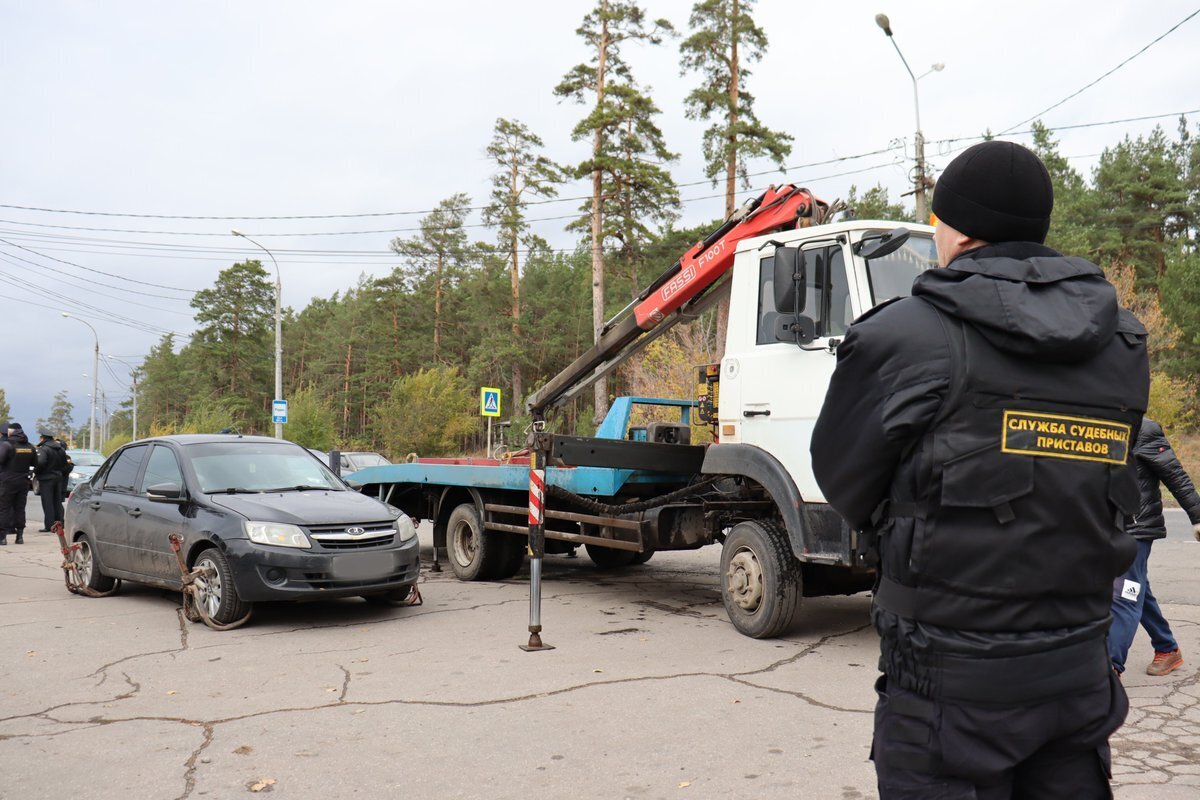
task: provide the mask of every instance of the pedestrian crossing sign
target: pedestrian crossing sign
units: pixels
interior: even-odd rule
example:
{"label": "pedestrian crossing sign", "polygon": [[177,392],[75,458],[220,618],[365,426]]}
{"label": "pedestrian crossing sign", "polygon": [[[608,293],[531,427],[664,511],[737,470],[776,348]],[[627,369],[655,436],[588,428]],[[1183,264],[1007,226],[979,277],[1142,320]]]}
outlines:
{"label": "pedestrian crossing sign", "polygon": [[497,388],[487,387],[482,387],[480,401],[481,415],[487,417],[499,417],[501,414],[501,390]]}

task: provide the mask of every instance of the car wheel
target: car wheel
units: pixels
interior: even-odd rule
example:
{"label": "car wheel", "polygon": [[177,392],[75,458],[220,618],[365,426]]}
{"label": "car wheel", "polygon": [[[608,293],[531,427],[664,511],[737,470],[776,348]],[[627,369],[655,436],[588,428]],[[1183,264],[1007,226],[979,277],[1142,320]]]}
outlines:
{"label": "car wheel", "polygon": [[115,579],[103,573],[96,558],[96,554],[92,541],[88,535],[82,533],[75,542],[79,546],[72,551],[77,573],[82,584],[88,588],[98,592],[109,592],[113,590],[116,583]]}
{"label": "car wheel", "polygon": [[655,550],[651,549],[647,549],[641,552],[636,553],[634,559],[632,560],[631,565],[641,565],[646,563],[655,555]]}
{"label": "car wheel", "polygon": [[497,577],[507,564],[505,548],[513,537],[484,530],[481,516],[473,503],[465,503],[455,508],[451,513],[447,523],[447,553],[452,571],[462,581],[490,580]]}
{"label": "car wheel", "polygon": [[194,584],[196,602],[210,619],[219,624],[225,625],[244,618],[250,610],[250,605],[242,601],[234,584],[231,568],[227,559],[221,551],[215,548],[210,548],[201,552],[193,564],[193,570],[203,571],[203,575],[197,577]]}
{"label": "car wheel", "polygon": [[639,554],[635,551],[618,549],[594,545],[590,543],[584,545],[589,557],[598,568],[605,569],[618,569],[632,565]]}
{"label": "car wheel", "polygon": [[800,604],[802,593],[802,580],[800,564],[793,555],[785,530],[778,523],[761,521],[745,521],[734,526],[724,542],[721,556],[722,598],[729,618],[741,633],[754,638],[769,638],[779,635],[790,625]]}

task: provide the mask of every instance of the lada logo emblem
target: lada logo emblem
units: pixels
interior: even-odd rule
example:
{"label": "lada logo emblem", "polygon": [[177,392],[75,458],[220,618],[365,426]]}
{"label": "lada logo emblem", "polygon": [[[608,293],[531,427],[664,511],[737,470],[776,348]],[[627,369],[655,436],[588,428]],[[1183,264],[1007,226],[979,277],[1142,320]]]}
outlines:
{"label": "lada logo emblem", "polygon": [[354,537],[358,537],[363,536],[366,532],[365,528],[359,527],[348,527],[345,532],[350,536]]}

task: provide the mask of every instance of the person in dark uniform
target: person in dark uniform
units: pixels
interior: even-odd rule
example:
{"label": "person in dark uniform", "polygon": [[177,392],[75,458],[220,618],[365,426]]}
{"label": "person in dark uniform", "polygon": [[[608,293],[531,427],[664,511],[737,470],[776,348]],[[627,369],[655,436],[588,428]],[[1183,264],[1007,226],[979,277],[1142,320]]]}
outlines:
{"label": "person in dark uniform", "polygon": [[7,430],[7,439],[0,443],[0,546],[7,545],[7,534],[14,533],[16,544],[23,544],[26,502],[30,485],[30,470],[36,465],[36,450],[28,440],[20,424],[10,421]]}
{"label": "person in dark uniform", "polygon": [[1139,624],[1149,633],[1155,656],[1145,671],[1152,676],[1164,676],[1184,663],[1180,649],[1150,587],[1148,572],[1148,562],[1153,542],[1166,536],[1160,483],[1166,486],[1189,517],[1195,536],[1200,540],[1200,496],[1175,454],[1160,424],[1144,417],[1134,450],[1141,499],[1140,508],[1127,530],[1137,542],[1137,555],[1132,565],[1114,584],[1112,607],[1113,623],[1109,633],[1108,646],[1113,668],[1120,674],[1125,671],[1127,657]]}
{"label": "person in dark uniform", "polygon": [[882,641],[872,754],[882,798],[1111,798],[1109,736],[1124,720],[1129,704],[1106,649],[1113,580],[1131,564],[1137,547],[1123,528],[1139,501],[1129,450],[1147,404],[1149,379],[1144,326],[1118,304],[1115,290],[1098,266],[1044,246],[1054,200],[1049,172],[1035,154],[1013,142],[989,141],[964,150],[942,173],[933,198],[939,266],[914,280],[911,296],[880,306],[856,320],[837,349],[837,365],[811,439],[813,472],[828,501],[868,543],[879,567],[871,619]]}
{"label": "person in dark uniform", "polygon": [[35,471],[43,513],[44,525],[40,532],[49,532],[55,522],[64,522],[64,510],[63,501],[68,470],[69,459],[63,446],[53,438],[53,434],[40,430]]}

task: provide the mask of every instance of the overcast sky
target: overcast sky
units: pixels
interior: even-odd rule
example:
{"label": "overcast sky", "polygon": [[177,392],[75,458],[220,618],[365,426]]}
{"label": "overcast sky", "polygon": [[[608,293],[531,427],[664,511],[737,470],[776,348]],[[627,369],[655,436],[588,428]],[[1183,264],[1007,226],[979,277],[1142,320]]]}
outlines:
{"label": "overcast sky", "polygon": [[[0,92],[6,111],[0,130],[0,204],[85,212],[241,217],[237,220],[154,219],[0,208],[0,275],[7,300],[0,321],[4,347],[0,378],[16,419],[31,430],[57,390],[68,389],[78,423],[88,418],[93,335],[82,323],[60,318],[63,309],[93,323],[104,354],[136,363],[167,329],[185,334],[193,329],[188,291],[207,287],[232,262],[263,255],[228,233],[235,225],[277,252],[285,305],[297,308],[395,266],[387,242],[418,222],[419,214],[319,220],[255,220],[248,217],[424,211],[460,190],[483,203],[490,171],[484,152],[497,116],[521,120],[546,141],[548,156],[565,163],[582,161],[588,147],[569,138],[584,109],[556,99],[551,91],[565,71],[588,56],[574,31],[594,0],[411,2],[64,2],[41,0],[0,6]],[[748,81],[762,122],[795,136],[788,173],[760,176],[744,197],[770,182],[797,181],[828,200],[882,182],[896,198],[909,179],[915,125],[911,79],[873,17],[887,12],[898,44],[918,76],[938,61],[946,67],[919,80],[922,128],[931,142],[1009,129],[1091,82],[1195,11],[1197,0],[1146,3],[1036,2],[977,3],[887,0],[872,4],[760,0],[754,15],[769,36],[770,48]],[[1196,17],[1096,86],[1043,116],[1054,127],[1200,109],[1200,20]],[[679,75],[678,40],[653,48],[628,45],[624,52],[641,84],[652,86],[668,145],[681,156],[671,168],[685,200],[681,225],[719,217],[723,202],[703,179],[700,122],[685,119],[682,101],[698,78]],[[1174,118],[1059,131],[1061,150],[1087,175],[1103,147],[1162,125],[1174,133]],[[692,0],[646,0],[644,7],[685,31]],[[112,408],[129,393],[126,368],[115,362],[99,374]],[[560,218],[533,223],[557,247],[573,246]],[[533,208],[532,218],[561,217],[578,205],[567,201]],[[943,166],[961,143],[928,145],[934,169]],[[891,148],[888,153],[817,166],[804,165]],[[304,237],[287,235],[352,231],[380,232]],[[566,198],[587,192],[583,186],[567,186]]]}

